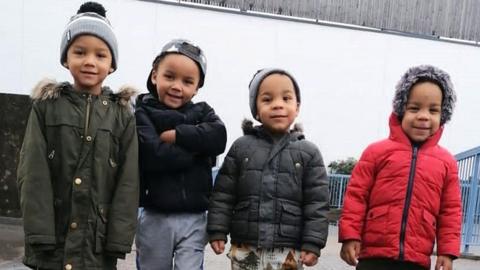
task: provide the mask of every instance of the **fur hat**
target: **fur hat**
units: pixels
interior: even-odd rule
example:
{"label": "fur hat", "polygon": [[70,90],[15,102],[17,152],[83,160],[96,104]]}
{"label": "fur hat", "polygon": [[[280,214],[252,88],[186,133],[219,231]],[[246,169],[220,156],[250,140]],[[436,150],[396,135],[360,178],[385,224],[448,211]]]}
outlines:
{"label": "fur hat", "polygon": [[294,78],[290,73],[285,70],[278,68],[266,68],[257,71],[254,75],[252,79],[249,84],[249,99],[251,112],[254,119],[258,118],[257,117],[256,99],[258,94],[258,90],[261,83],[266,77],[272,74],[280,74],[288,76],[292,80],[295,90],[297,101],[299,104],[301,99],[299,86]]}
{"label": "fur hat", "polygon": [[82,5],[75,16],[71,17],[62,36],[60,48],[60,61],[63,66],[67,59],[67,52],[74,39],[81,35],[92,35],[97,37],[104,41],[108,46],[112,55],[112,72],[117,69],[118,59],[118,50],[117,41],[114,33],[109,21],[105,17],[106,12],[103,6],[95,2],[87,2]]}
{"label": "fur hat", "polygon": [[439,85],[442,92],[441,117],[441,123],[442,125],[449,121],[451,118],[456,100],[456,96],[449,74],[439,68],[429,65],[422,65],[420,66],[410,67],[397,84],[393,102],[393,110],[400,120],[403,118],[405,111],[405,107],[407,103],[411,88],[418,82],[427,81],[432,81]]}
{"label": "fur hat", "polygon": [[152,68],[147,78],[147,88],[152,95],[156,97],[157,95],[157,91],[156,86],[152,83],[151,78],[153,71],[157,67],[159,59],[170,53],[174,53],[181,54],[188,57],[194,61],[198,65],[200,72],[200,78],[198,88],[200,88],[203,86],[206,73],[207,69],[207,61],[204,53],[201,48],[190,41],[185,39],[173,39],[163,46],[161,51],[155,58],[152,64]]}

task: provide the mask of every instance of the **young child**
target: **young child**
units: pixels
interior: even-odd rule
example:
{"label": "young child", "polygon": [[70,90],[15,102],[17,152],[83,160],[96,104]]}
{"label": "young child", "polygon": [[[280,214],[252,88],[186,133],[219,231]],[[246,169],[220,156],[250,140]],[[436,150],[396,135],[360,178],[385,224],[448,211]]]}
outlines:
{"label": "young child", "polygon": [[33,103],[21,151],[18,172],[18,182],[25,235],[25,264],[35,269],[116,269],[117,258],[122,258],[130,251],[135,232],[138,200],[138,150],[134,116],[129,101],[133,89],[125,89],[116,95],[107,87],[102,87],[104,79],[117,68],[118,52],[115,36],[105,14],[105,9],[100,4],[90,2],[81,6],[77,14],[71,18],[62,37],[60,49],[60,63],[69,70],[73,78],[73,85],[68,82],[41,81],[32,93]]}
{"label": "young child", "polygon": [[410,68],[402,77],[397,85],[393,103],[393,112],[390,117],[390,138],[372,144],[364,151],[359,162],[354,169],[346,192],[343,209],[339,225],[339,241],[342,242],[341,258],[350,265],[357,265],[357,269],[389,269],[430,269],[431,256],[435,241],[437,242],[437,259],[435,269],[452,270],[452,260],[459,256],[461,224],[461,203],[456,161],[448,151],[438,145],[445,124],[450,120],[456,98],[449,75],[436,67],[424,65]]}
{"label": "young child", "polygon": [[206,59],[202,50],[187,40],[176,39],[167,43],[154,61],[147,79],[148,94],[139,95],[136,104],[136,115],[139,138],[141,178],[141,205],[144,209],[140,216],[136,239],[138,269],[174,269],[186,270],[195,269],[203,269],[204,247],[207,242],[206,231],[206,212],[212,187],[212,168],[215,164],[216,156],[224,152],[226,143],[226,130],[224,124],[206,102],[192,103],[192,99],[204,83],[206,71]]}
{"label": "young child", "polygon": [[321,250],[325,245],[328,233],[329,190],[326,170],[319,150],[313,143],[306,141],[299,130],[290,128],[299,111],[300,101],[300,90],[293,76],[283,69],[270,68],[257,71],[249,85],[251,114],[263,125],[254,127],[251,121],[244,121],[242,127],[245,135],[236,140],[231,147],[217,176],[209,207],[207,228],[211,246],[217,255],[224,251],[228,233],[231,238],[231,249],[228,255],[231,260],[232,269],[303,269],[303,265],[312,266],[316,264]]}

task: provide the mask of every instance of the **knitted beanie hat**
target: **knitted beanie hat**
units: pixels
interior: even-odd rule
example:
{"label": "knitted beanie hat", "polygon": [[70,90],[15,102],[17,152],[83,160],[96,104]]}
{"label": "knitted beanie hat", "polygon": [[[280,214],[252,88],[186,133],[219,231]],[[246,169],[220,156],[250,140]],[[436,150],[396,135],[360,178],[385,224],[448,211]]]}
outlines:
{"label": "knitted beanie hat", "polygon": [[168,54],[173,53],[181,54],[191,59],[196,63],[199,68],[200,72],[200,77],[198,87],[199,89],[203,86],[206,73],[207,69],[207,61],[204,53],[201,48],[190,41],[185,39],[173,39],[164,45],[161,51],[155,58],[152,64],[152,68],[147,78],[147,88],[153,96],[157,97],[157,91],[156,86],[152,83],[151,78],[153,71],[157,67],[159,60],[163,57]]}
{"label": "knitted beanie hat", "polygon": [[439,68],[429,65],[422,65],[420,66],[410,67],[397,84],[393,102],[393,110],[400,120],[404,117],[405,109],[411,89],[417,82],[428,81],[432,81],[439,85],[442,92],[441,117],[441,125],[442,125],[449,121],[451,118],[456,100],[456,95],[454,91],[452,82],[451,82],[449,74]]}
{"label": "knitted beanie hat", "polygon": [[257,71],[254,75],[252,79],[249,84],[249,99],[251,112],[254,119],[256,119],[257,115],[256,99],[258,94],[259,87],[264,79],[268,76],[272,74],[280,74],[288,76],[292,80],[297,100],[299,104],[301,99],[299,86],[294,78],[290,73],[285,70],[278,68],[266,68]]}
{"label": "knitted beanie hat", "polygon": [[117,41],[114,33],[109,21],[107,20],[105,15],[106,11],[102,5],[95,2],[87,2],[82,5],[75,16],[72,16],[62,36],[60,48],[60,61],[63,66],[67,59],[67,52],[74,39],[81,35],[92,35],[97,37],[104,41],[108,46],[112,55],[112,68],[114,72],[117,68],[118,60],[118,50]]}

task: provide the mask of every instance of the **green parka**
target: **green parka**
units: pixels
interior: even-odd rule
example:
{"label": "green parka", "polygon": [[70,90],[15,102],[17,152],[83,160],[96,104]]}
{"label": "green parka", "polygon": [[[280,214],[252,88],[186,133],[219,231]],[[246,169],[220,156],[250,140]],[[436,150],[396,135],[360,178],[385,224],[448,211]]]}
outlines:
{"label": "green parka", "polygon": [[135,121],[129,102],[135,91],[126,88],[114,95],[109,88],[104,87],[100,96],[94,96],[74,90],[71,84],[42,81],[36,86],[32,95],[33,103],[26,130],[17,173],[21,207],[23,214],[25,237],[25,252],[24,263],[29,266],[45,269],[116,269],[116,259],[124,257],[130,251],[135,232],[139,191],[138,162],[138,150]]}

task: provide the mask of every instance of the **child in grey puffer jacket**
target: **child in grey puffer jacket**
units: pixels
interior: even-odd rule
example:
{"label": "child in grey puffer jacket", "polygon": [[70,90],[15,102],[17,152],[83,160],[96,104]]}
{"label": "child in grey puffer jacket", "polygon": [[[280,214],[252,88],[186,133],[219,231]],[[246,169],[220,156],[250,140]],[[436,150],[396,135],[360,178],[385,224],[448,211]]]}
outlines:
{"label": "child in grey puffer jacket", "polygon": [[294,78],[287,72],[281,69],[263,69],[256,73],[250,83],[250,106],[253,117],[263,124],[255,127],[250,121],[244,121],[243,128],[245,135],[236,140],[231,147],[218,174],[209,206],[207,229],[212,249],[218,254],[223,253],[227,234],[230,234],[232,246],[228,255],[232,261],[232,269],[290,269],[302,269],[304,264],[308,266],[315,265],[320,255],[320,251],[325,245],[328,232],[327,214],[329,210],[329,200],[328,180],[321,154],[314,144],[305,140],[303,135],[296,129],[289,130],[299,111],[300,97],[299,88]]}

